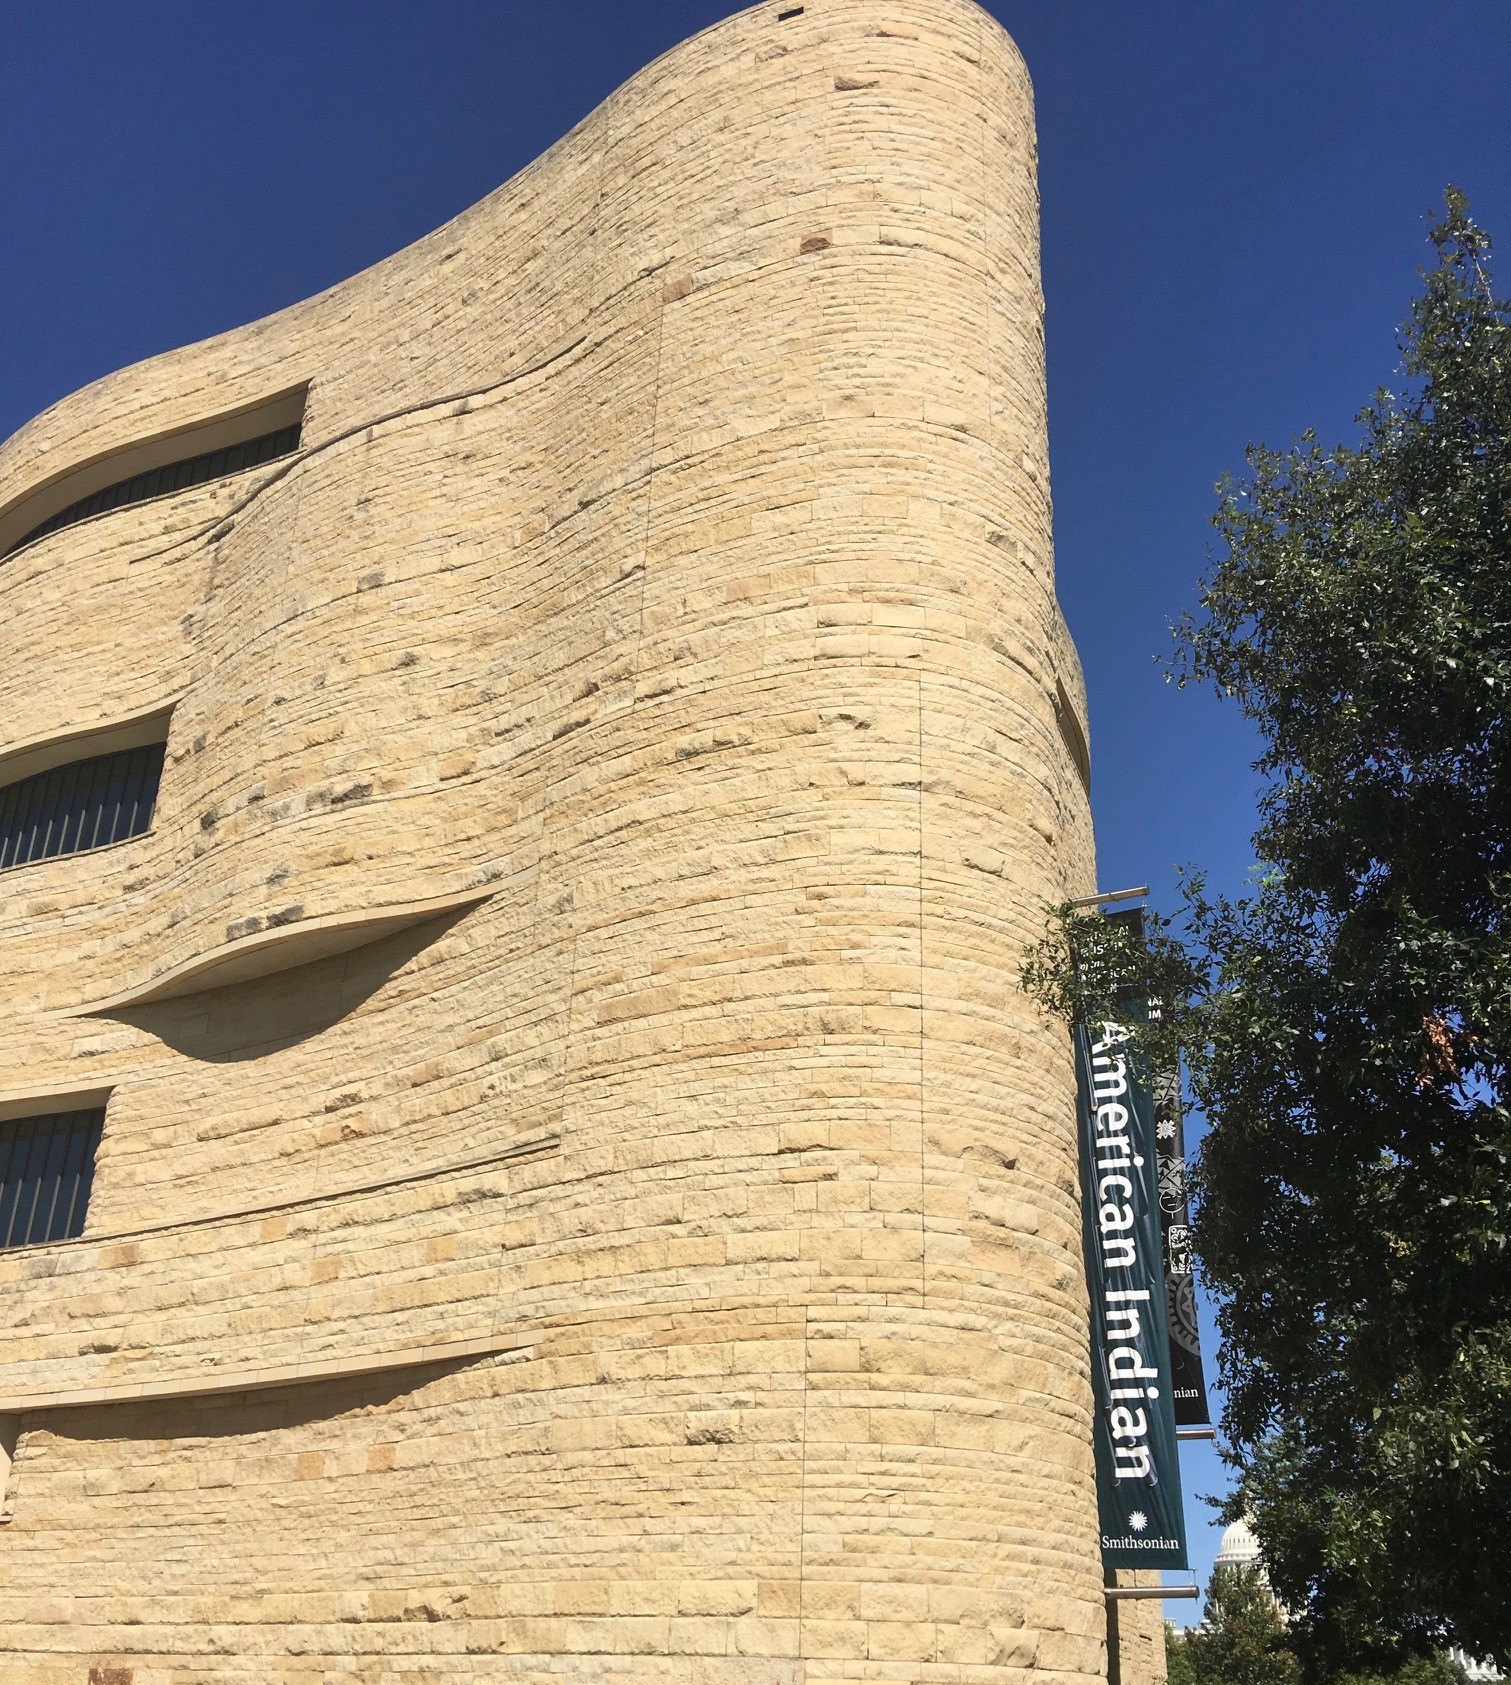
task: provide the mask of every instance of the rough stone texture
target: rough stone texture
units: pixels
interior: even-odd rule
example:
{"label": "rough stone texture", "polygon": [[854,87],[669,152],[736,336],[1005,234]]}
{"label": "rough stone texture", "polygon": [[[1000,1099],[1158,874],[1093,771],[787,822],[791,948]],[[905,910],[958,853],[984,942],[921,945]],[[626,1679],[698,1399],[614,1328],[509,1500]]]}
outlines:
{"label": "rough stone texture", "polygon": [[[1084,719],[1079,669],[1053,595],[1031,91],[1012,43],[968,0],[812,0],[745,11],[653,63],[525,172],[436,234],[326,294],[251,326],[115,375],[57,405],[0,448],[0,507],[91,457],[310,382],[299,456],[55,533],[0,565],[0,707],[16,744],[177,702],[155,828],[139,840],[1,877],[4,1093],[113,1087],[86,1237],[0,1257],[0,1395],[132,1383],[145,1391],[277,1362],[342,1362],[505,1330],[534,1342],[499,1357],[261,1390],[27,1413],[0,1540],[4,1678],[15,1685],[607,1680],[676,1685],[1092,1680],[1105,1672],[1069,1047],[1013,986],[1045,903],[1092,885],[1089,804],[1056,716],[1057,687]],[[296,971],[91,1019],[64,1012],[135,988],[246,931],[489,888],[479,908]]]}
{"label": "rough stone texture", "polygon": [[[1165,1646],[1165,1615],[1163,1601],[1155,1599],[1119,1600],[1115,1625],[1123,1685],[1163,1685],[1167,1677]],[[1114,1578],[1119,1586],[1158,1586],[1163,1582],[1160,1571],[1119,1571]]]}

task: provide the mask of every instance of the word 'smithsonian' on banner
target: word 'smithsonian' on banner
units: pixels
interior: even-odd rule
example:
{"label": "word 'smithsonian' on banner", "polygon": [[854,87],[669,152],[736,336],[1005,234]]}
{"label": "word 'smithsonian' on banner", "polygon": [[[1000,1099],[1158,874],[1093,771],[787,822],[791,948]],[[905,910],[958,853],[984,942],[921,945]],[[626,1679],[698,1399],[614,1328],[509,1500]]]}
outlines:
{"label": "word 'smithsonian' on banner", "polygon": [[1174,1413],[1152,1090],[1129,1057],[1130,1027],[1108,1021],[1075,1027],[1084,1242],[1091,1303],[1093,1376],[1096,1411],[1094,1442],[1103,1562],[1106,1568],[1188,1568]]}

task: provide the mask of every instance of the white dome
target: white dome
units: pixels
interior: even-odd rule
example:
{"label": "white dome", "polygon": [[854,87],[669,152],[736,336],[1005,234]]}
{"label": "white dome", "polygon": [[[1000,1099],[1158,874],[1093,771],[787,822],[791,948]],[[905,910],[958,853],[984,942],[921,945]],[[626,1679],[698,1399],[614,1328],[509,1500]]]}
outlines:
{"label": "white dome", "polygon": [[1235,1567],[1259,1564],[1261,1557],[1260,1544],[1245,1519],[1240,1518],[1229,1525],[1224,1531],[1214,1562],[1214,1567],[1228,1566]]}

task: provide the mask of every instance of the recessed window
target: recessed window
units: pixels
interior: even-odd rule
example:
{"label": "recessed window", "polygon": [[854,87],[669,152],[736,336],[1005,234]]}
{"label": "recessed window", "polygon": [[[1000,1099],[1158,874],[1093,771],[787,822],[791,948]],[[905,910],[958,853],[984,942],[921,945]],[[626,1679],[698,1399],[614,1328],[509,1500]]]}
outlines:
{"label": "recessed window", "polygon": [[109,485],[73,503],[22,535],[9,549],[14,550],[55,531],[117,508],[181,490],[262,464],[296,451],[300,441],[300,428],[297,423],[246,441],[165,465]]}
{"label": "recessed window", "polygon": [[61,765],[0,788],[0,871],[40,860],[102,847],[142,834],[150,827],[166,748],[162,742]]}
{"label": "recessed window", "polygon": [[1063,740],[1085,790],[1089,796],[1091,785],[1091,769],[1088,743],[1074,706],[1063,684],[1057,681],[1054,703],[1056,718]]}
{"label": "recessed window", "polygon": [[76,1237],[83,1230],[105,1111],[101,1108],[33,1116],[0,1122],[0,1247],[26,1246]]}
{"label": "recessed window", "polygon": [[168,495],[288,456],[300,446],[307,392],[303,386],[238,410],[127,445],[74,467],[0,509],[0,560],[51,533],[128,505]]}

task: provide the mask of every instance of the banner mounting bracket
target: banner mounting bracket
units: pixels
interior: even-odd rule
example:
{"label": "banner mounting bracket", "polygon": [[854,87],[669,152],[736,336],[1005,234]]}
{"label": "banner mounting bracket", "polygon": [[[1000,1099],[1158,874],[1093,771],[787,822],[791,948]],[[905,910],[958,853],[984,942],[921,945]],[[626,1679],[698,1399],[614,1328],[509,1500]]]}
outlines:
{"label": "banner mounting bracket", "polygon": [[1073,908],[1094,906],[1131,899],[1148,898],[1149,886],[1144,886],[1118,890],[1070,900],[1067,905]]}

